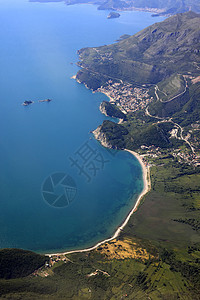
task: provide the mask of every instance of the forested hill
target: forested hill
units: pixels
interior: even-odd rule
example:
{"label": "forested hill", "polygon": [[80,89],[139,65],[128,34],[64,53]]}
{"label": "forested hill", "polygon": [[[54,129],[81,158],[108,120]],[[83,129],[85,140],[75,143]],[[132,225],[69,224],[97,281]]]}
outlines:
{"label": "forested hill", "polygon": [[80,65],[82,68],[77,75],[77,79],[81,82],[85,83],[88,87],[95,90],[103,84],[108,81],[109,78],[113,79],[117,78],[130,83],[151,84],[155,84],[175,73],[187,74],[189,71],[197,75],[200,62],[200,15],[189,11],[188,13],[180,14],[173,16],[159,23],[154,24],[134,35],[117,43],[111,45],[94,48],[84,48],[78,51],[80,58]]}

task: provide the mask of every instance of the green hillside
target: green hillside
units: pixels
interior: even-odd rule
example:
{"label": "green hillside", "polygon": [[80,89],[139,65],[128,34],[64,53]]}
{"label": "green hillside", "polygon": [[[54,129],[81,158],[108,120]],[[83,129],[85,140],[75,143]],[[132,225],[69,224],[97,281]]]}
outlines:
{"label": "green hillside", "polygon": [[105,101],[103,101],[100,106],[100,108],[101,112],[108,116],[121,119],[125,120],[126,119],[126,115],[115,105],[109,102]]}
{"label": "green hillside", "polygon": [[178,74],[174,74],[168,78],[167,79],[162,81],[157,84],[158,88],[157,92],[159,97],[163,102],[167,102],[168,101],[177,95],[184,92],[185,88],[185,81],[183,76]]}
{"label": "green hillside", "polygon": [[110,121],[104,121],[102,125],[99,127],[101,132],[105,135],[107,139],[112,146],[112,148],[118,149],[122,149],[127,148],[131,150],[135,150],[141,147],[142,145],[149,146],[153,145],[157,147],[166,148],[172,147],[172,143],[169,139],[169,135],[168,131],[173,128],[173,125],[167,124],[160,124],[158,125],[151,122],[149,124],[143,123],[137,125],[133,122],[129,115],[128,121],[122,125],[116,124]]}
{"label": "green hillside", "polygon": [[84,83],[90,88],[95,90],[110,79],[121,80],[131,83],[148,84],[155,84],[167,78],[175,73],[184,74],[191,72],[198,75],[198,65],[200,62],[200,57],[199,53],[200,49],[200,15],[190,12],[187,13],[173,16],[160,23],[155,24],[128,38],[117,43],[111,45],[94,48],[84,48],[78,51],[80,58],[79,64],[82,69],[78,72],[77,77],[79,81]]}
{"label": "green hillside", "polygon": [[173,100],[174,101],[164,102],[156,101],[149,106],[149,112],[153,115],[162,117],[171,116],[173,115],[174,119],[184,126],[188,124],[194,123],[200,119],[200,100],[199,102],[200,94],[200,83],[196,83],[195,85],[189,85],[189,86],[186,92],[182,95]]}
{"label": "green hillside", "polygon": [[45,263],[49,261],[49,258],[43,255],[40,255],[29,251],[18,249],[1,249],[0,252],[0,278],[3,279],[11,279],[15,278],[24,277],[32,273],[37,269],[43,266],[44,266]]}

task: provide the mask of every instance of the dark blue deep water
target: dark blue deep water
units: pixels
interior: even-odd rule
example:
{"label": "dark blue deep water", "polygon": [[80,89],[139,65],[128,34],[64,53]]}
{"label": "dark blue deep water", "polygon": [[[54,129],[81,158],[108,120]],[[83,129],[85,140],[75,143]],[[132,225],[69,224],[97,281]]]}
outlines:
{"label": "dark blue deep water", "polygon": [[[133,34],[156,21],[161,21],[162,18],[153,19],[149,13],[139,12],[122,12],[119,19],[107,20],[107,11],[98,11],[96,6],[88,5],[67,6],[63,3],[33,3],[23,0],[0,0],[0,247],[15,247],[44,252],[81,248],[91,246],[103,239],[111,236],[124,219],[133,206],[143,187],[142,172],[138,160],[128,153],[120,151],[107,151],[94,140],[90,132],[103,122],[105,118],[98,110],[100,102],[108,98],[102,94],[94,94],[71,78],[79,70],[75,64],[78,58],[76,53],[78,49],[88,46],[97,46],[112,43],[123,34]],[[21,105],[24,100],[31,100],[36,102],[27,107]],[[38,103],[38,99],[53,98],[51,103]],[[70,159],[76,162],[72,167]],[[72,182],[65,174],[71,175]],[[45,190],[46,194],[41,193]]]}

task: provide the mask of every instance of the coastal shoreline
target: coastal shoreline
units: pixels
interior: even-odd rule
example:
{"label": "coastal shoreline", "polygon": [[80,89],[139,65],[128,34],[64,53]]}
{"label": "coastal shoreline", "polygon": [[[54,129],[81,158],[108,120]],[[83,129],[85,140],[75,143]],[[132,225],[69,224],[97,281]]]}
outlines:
{"label": "coastal shoreline", "polygon": [[120,233],[127,224],[130,218],[134,212],[136,212],[141,201],[145,194],[146,194],[150,191],[151,187],[150,174],[150,167],[145,165],[143,161],[141,156],[137,153],[131,150],[125,149],[123,150],[126,151],[130,153],[137,158],[142,168],[144,186],[142,191],[137,200],[133,208],[120,226],[118,227],[113,236],[100,242],[99,242],[95,245],[89,248],[82,249],[78,250],[74,250],[63,252],[44,254],[47,256],[52,257],[50,256],[64,255],[76,253],[81,253],[90,251],[94,250],[104,243],[109,242],[118,237]]}

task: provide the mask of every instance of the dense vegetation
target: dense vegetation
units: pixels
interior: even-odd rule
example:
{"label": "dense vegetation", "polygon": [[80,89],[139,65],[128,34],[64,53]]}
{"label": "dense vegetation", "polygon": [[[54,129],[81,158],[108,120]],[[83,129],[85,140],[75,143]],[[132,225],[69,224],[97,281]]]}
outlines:
{"label": "dense vegetation", "polygon": [[117,118],[121,119],[126,120],[126,116],[116,105],[109,103],[111,102],[103,101],[100,106],[100,108],[101,112],[102,112],[108,116]]}
{"label": "dense vegetation", "polygon": [[109,140],[109,144],[111,144],[112,148],[118,149],[122,149],[126,148],[125,137],[128,133],[128,130],[123,126],[107,120],[106,119],[100,127],[101,132],[105,134],[107,140]]}
{"label": "dense vegetation", "polygon": [[1,250],[0,251],[0,278],[9,279],[24,277],[32,273],[37,269],[44,265],[47,261],[48,263],[49,258],[43,255],[40,255],[32,252],[19,249],[3,249]]}
{"label": "dense vegetation", "polygon": [[[107,140],[112,146],[112,148],[119,149],[124,149],[126,148],[131,150],[135,150],[139,148],[143,145],[148,146],[154,145],[156,147],[166,148],[174,146],[172,142],[169,138],[169,132],[173,127],[173,125],[169,123],[161,124],[153,124],[153,122],[145,123],[142,122],[137,124],[133,121],[134,117],[130,114],[127,118],[127,122],[122,124],[117,124],[113,122],[105,120],[102,125],[99,126],[100,130],[105,136]],[[143,117],[145,121],[145,116],[143,116]]]}

